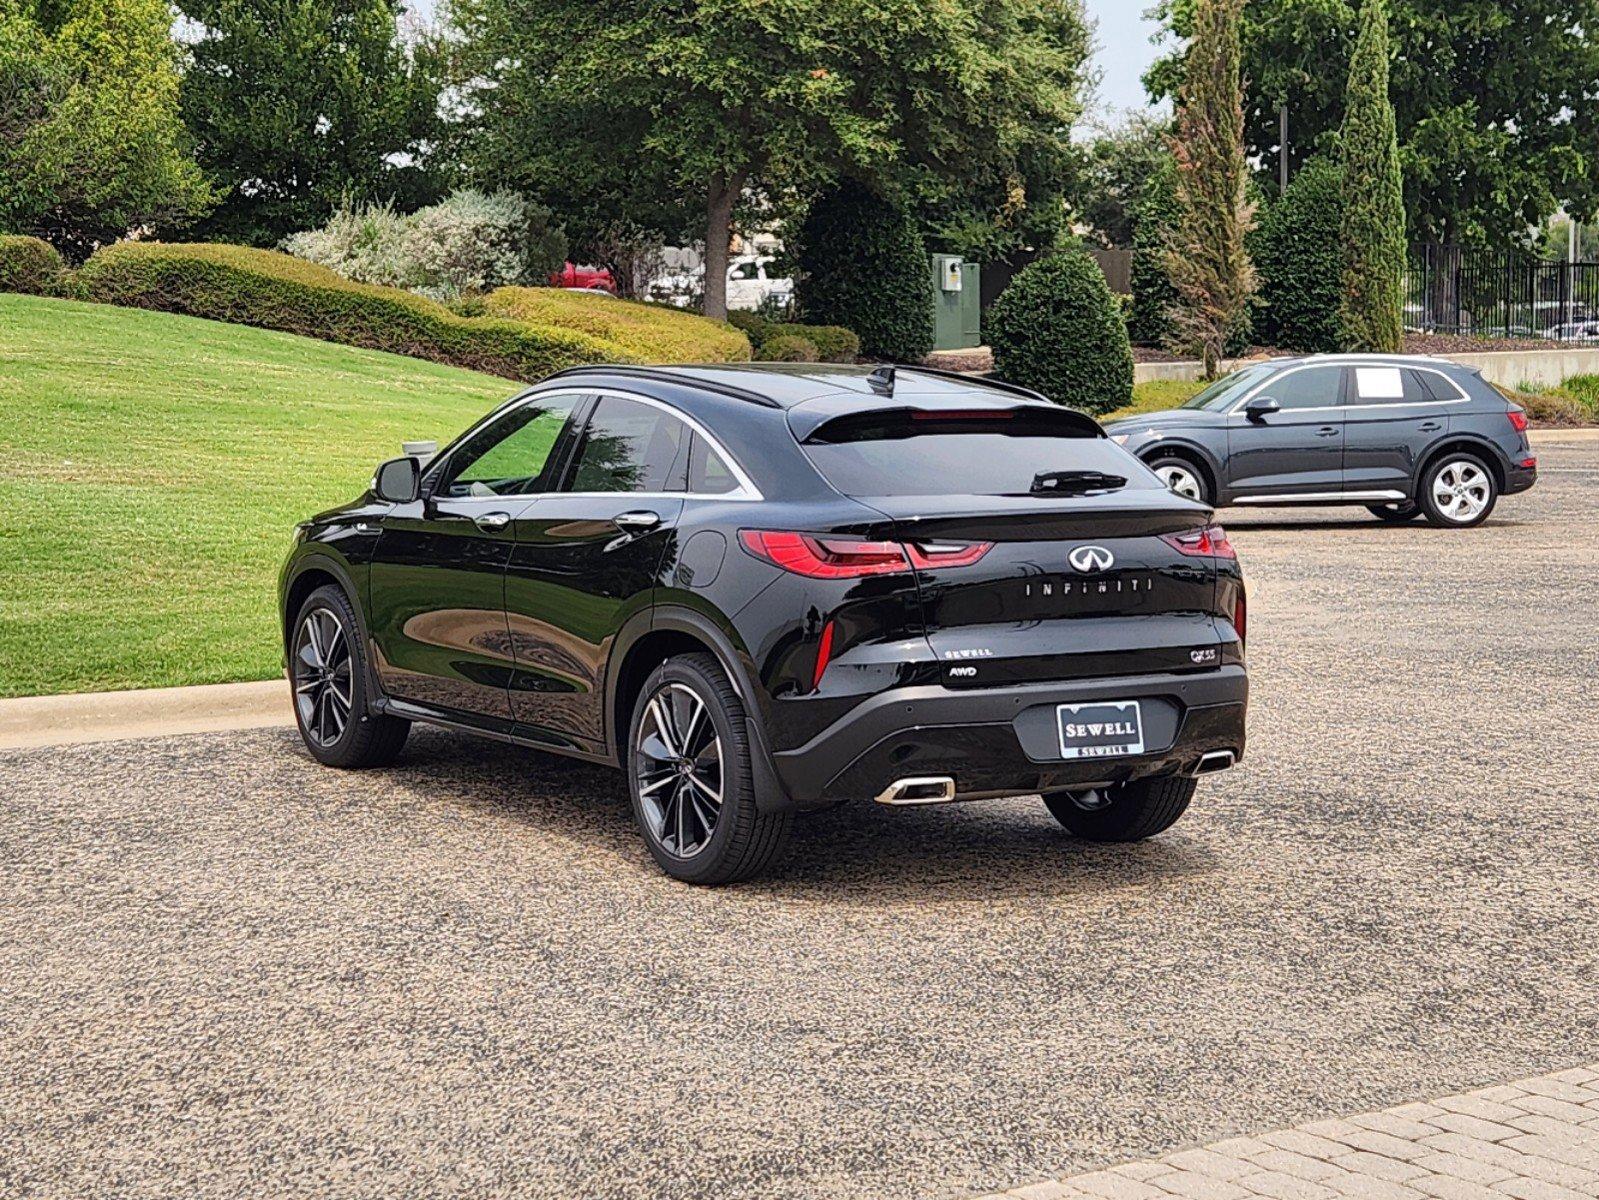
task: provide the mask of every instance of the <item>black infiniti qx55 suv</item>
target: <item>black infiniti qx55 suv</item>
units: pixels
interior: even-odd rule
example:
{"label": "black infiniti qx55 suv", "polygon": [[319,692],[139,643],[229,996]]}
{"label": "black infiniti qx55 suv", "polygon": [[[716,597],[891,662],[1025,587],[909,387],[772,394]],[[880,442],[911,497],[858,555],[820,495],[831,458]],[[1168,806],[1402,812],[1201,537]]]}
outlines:
{"label": "black infiniti qx55 suv", "polygon": [[1245,748],[1245,591],[1234,551],[1206,505],[1177,494],[1087,417],[1019,389],[906,368],[596,368],[565,371],[508,401],[427,463],[408,456],[381,465],[366,496],[302,524],[279,584],[285,643],[300,730],[312,755],[329,766],[358,767],[392,762],[416,720],[621,766],[646,846],[671,876],[706,884],[751,877],[780,853],[794,813],[860,797],[895,806],[1037,793],[1072,834],[1104,842],[1144,839],[1169,827],[1186,809],[1200,775],[1234,765]]}

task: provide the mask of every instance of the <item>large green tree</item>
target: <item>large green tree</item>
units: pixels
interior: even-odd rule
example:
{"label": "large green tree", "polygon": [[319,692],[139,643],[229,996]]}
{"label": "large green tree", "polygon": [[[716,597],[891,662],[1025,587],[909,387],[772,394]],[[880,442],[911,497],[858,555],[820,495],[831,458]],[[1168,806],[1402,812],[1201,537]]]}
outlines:
{"label": "large green tree", "polygon": [[1341,243],[1343,250],[1341,320],[1346,347],[1352,351],[1399,352],[1403,338],[1403,280],[1406,254],[1404,201],[1395,116],[1388,94],[1390,48],[1385,0],[1364,0],[1360,30],[1350,65],[1344,121],[1339,141],[1341,171],[1348,193],[1342,212]]}
{"label": "large green tree", "polygon": [[437,132],[438,83],[431,53],[404,45],[397,30],[400,0],[177,0],[197,31],[182,88],[182,114],[197,139],[199,159],[222,193],[222,201],[202,230],[210,236],[270,246],[289,233],[318,226],[341,201],[393,201],[404,211],[436,198],[422,169],[429,141]]}
{"label": "large green tree", "polygon": [[1176,131],[1171,143],[1176,164],[1175,221],[1165,265],[1178,300],[1172,314],[1179,340],[1201,352],[1207,379],[1215,377],[1227,343],[1246,320],[1257,280],[1244,243],[1253,225],[1253,207],[1247,195],[1248,169],[1244,156],[1240,74],[1239,18],[1245,0],[1199,0],[1177,106]]}
{"label": "large green tree", "polygon": [[177,50],[171,39],[171,15],[163,0],[84,0],[47,4],[26,0],[0,0],[0,229],[42,236],[75,260],[137,228],[185,223],[204,211],[213,198],[190,155],[178,110]]}
{"label": "large green tree", "polygon": [[1007,231],[1029,230],[1034,217],[1060,224],[1059,192],[1044,182],[1079,110],[1088,39],[1078,0],[690,0],[666,6],[653,0],[456,0],[452,11],[467,113],[463,156],[471,172],[537,188],[583,243],[586,221],[626,219],[675,237],[693,233],[706,244],[706,313],[723,315],[730,232],[740,205],[752,197],[767,215],[781,215],[843,173],[893,185],[914,197],[926,221],[970,246],[976,222]]}
{"label": "large green tree", "polygon": [[[1482,244],[1517,241],[1564,202],[1585,221],[1599,212],[1599,21],[1599,0],[1390,0],[1394,52],[1391,85],[1405,177],[1405,202],[1412,234],[1419,239]],[[1344,115],[1344,86],[1357,35],[1359,0],[1249,0],[1242,25],[1248,149],[1271,179],[1277,177],[1279,105],[1288,107],[1293,165],[1318,152],[1332,153]],[[1182,75],[1180,47],[1154,66],[1146,81],[1156,96],[1173,94]],[[1195,0],[1161,0],[1158,8],[1168,28],[1182,38],[1191,32]]]}

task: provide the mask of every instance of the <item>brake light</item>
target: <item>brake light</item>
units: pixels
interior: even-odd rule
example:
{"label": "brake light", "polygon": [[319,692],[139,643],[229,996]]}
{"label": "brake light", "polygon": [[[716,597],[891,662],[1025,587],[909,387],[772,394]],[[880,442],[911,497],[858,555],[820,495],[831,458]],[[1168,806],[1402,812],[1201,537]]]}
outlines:
{"label": "brake light", "polygon": [[910,573],[913,566],[925,569],[963,567],[977,562],[992,549],[993,543],[933,543],[907,544],[885,541],[866,541],[781,531],[740,530],[741,543],[751,554],[795,574],[817,579],[843,579]]}
{"label": "brake light", "polygon": [[1237,559],[1237,554],[1223,527],[1219,525],[1212,525],[1203,529],[1183,533],[1163,535],[1163,540],[1186,556],[1225,559]]}
{"label": "brake light", "polygon": [[813,676],[813,691],[819,689],[822,679],[831,657],[835,630],[835,622],[829,620],[821,633]]}
{"label": "brake light", "polygon": [[1524,410],[1518,409],[1510,409],[1507,415],[1513,430],[1519,433],[1526,432],[1529,427],[1529,420]]}
{"label": "brake light", "polygon": [[1240,586],[1238,593],[1233,616],[1233,621],[1238,637],[1240,651],[1244,650],[1247,634],[1247,601],[1244,589]]}
{"label": "brake light", "polygon": [[1014,411],[1002,410],[916,410],[911,415],[912,421],[1000,421],[1013,419],[1016,415]]}
{"label": "brake light", "polygon": [[1520,461],[1519,465],[1522,469],[1533,470],[1537,469],[1537,458],[1529,456]]}

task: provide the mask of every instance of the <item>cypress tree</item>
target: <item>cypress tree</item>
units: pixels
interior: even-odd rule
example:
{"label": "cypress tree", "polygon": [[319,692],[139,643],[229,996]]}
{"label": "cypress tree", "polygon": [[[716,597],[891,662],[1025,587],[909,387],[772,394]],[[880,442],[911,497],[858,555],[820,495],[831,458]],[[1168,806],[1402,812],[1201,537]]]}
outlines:
{"label": "cypress tree", "polygon": [[1244,243],[1253,223],[1254,208],[1248,197],[1240,71],[1240,28],[1243,0],[1198,0],[1179,100],[1173,151],[1177,167],[1177,228],[1166,256],[1168,271],[1179,300],[1173,314],[1179,338],[1201,351],[1207,378],[1214,378],[1228,341],[1246,322],[1257,279]]}
{"label": "cypress tree", "polygon": [[1342,220],[1343,257],[1341,318],[1346,349],[1363,352],[1398,352],[1403,339],[1403,277],[1406,254],[1405,215],[1395,115],[1389,93],[1390,51],[1388,23],[1384,0],[1364,0],[1347,86],[1345,116],[1340,139],[1340,153],[1347,194]]}

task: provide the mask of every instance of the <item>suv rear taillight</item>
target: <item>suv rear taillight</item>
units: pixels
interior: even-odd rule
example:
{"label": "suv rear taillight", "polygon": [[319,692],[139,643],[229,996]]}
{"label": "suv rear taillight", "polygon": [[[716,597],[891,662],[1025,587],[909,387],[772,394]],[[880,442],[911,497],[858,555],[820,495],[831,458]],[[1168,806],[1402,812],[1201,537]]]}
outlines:
{"label": "suv rear taillight", "polygon": [[1233,615],[1233,621],[1238,638],[1241,653],[1244,650],[1247,638],[1247,600],[1245,592],[1241,586],[1238,592]]}
{"label": "suv rear taillight", "polygon": [[1507,412],[1507,416],[1514,430],[1519,433],[1525,433],[1529,427],[1529,420],[1524,410],[1513,408]]}
{"label": "suv rear taillight", "polygon": [[740,541],[748,552],[783,569],[813,579],[844,579],[910,573],[913,567],[927,569],[972,566],[991,550],[994,543],[903,543],[887,541],[866,541],[784,531],[740,530]]}
{"label": "suv rear taillight", "polygon": [[1203,529],[1175,534],[1163,535],[1163,540],[1186,556],[1225,559],[1236,559],[1237,555],[1223,527],[1219,525],[1212,525]]}

